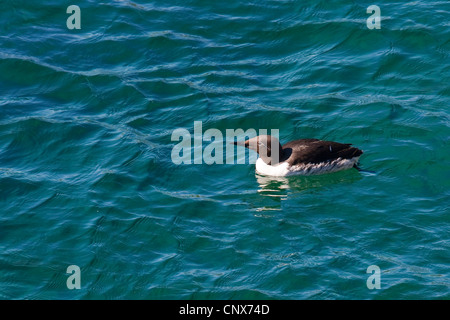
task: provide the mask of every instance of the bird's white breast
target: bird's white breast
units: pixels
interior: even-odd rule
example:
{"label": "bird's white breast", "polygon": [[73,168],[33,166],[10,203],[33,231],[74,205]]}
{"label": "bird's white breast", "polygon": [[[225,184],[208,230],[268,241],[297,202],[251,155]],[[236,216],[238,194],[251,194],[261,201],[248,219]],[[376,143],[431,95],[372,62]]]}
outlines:
{"label": "bird's white breast", "polygon": [[289,174],[289,166],[287,162],[281,163],[277,165],[274,166],[268,165],[260,158],[258,158],[255,164],[255,168],[257,172],[264,175],[277,176],[285,176]]}
{"label": "bird's white breast", "polygon": [[255,166],[257,172],[264,175],[277,176],[302,175],[314,175],[334,172],[338,171],[352,168],[354,164],[356,164],[359,158],[360,157],[355,157],[351,159],[345,159],[339,158],[335,160],[316,164],[302,164],[291,166],[289,166],[287,162],[284,162],[274,166],[268,165],[260,158],[257,159]]}

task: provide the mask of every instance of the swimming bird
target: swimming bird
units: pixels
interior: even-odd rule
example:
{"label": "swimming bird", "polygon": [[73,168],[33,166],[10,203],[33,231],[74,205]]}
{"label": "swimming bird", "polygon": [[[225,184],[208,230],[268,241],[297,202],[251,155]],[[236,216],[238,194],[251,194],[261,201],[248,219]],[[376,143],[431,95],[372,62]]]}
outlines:
{"label": "swimming bird", "polygon": [[289,142],[282,146],[277,138],[269,135],[260,135],[242,142],[242,141],[233,142],[233,144],[247,148],[256,151],[259,155],[255,165],[257,172],[264,175],[275,176],[304,175],[311,175],[328,173],[353,168],[359,169],[356,164],[363,153],[360,149],[354,147],[350,144],[327,141],[316,139],[301,139]]}

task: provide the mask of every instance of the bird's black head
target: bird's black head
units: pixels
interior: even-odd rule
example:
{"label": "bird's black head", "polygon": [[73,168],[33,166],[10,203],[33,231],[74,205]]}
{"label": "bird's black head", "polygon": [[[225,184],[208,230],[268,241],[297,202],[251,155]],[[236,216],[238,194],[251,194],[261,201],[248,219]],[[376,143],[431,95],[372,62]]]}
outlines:
{"label": "bird's black head", "polygon": [[249,149],[256,151],[264,162],[269,165],[275,165],[279,163],[282,156],[282,148],[277,138],[269,135],[260,135],[242,142],[238,141],[233,143],[236,145],[243,146]]}

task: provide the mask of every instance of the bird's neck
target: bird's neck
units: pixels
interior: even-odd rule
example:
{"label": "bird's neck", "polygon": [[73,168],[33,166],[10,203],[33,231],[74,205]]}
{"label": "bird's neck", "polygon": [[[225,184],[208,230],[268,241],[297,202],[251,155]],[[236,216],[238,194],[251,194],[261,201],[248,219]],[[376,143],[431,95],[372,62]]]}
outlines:
{"label": "bird's neck", "polygon": [[263,153],[265,152],[260,152],[259,154],[262,160],[268,165],[276,165],[285,160],[285,154],[283,149],[281,145],[279,145],[278,148],[274,148],[269,151],[271,152],[266,152],[266,154]]}

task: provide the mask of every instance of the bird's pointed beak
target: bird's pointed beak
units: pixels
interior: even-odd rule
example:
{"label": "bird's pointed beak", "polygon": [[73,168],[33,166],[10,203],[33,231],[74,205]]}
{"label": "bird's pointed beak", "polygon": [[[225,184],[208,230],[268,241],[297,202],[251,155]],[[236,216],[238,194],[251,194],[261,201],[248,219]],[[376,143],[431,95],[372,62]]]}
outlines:
{"label": "bird's pointed beak", "polygon": [[229,144],[233,144],[238,146],[242,146],[247,148],[249,145],[249,144],[248,140],[247,140],[243,142],[241,141],[236,141]]}

